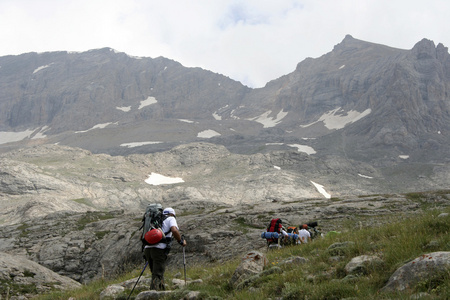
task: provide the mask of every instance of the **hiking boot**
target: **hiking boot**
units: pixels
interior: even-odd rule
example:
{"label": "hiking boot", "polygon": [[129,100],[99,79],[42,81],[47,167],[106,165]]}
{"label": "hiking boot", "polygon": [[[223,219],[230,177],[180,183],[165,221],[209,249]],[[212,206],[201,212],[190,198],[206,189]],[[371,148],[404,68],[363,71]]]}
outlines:
{"label": "hiking boot", "polygon": [[156,277],[152,279],[152,282],[150,288],[152,290],[161,291],[165,291],[165,289],[164,280]]}

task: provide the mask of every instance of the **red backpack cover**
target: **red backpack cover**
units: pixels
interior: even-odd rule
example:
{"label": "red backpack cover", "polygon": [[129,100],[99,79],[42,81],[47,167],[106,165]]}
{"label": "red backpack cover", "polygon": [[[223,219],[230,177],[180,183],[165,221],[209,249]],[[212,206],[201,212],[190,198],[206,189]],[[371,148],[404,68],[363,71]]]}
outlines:
{"label": "red backpack cover", "polygon": [[[267,232],[274,232],[281,233],[282,225],[282,220],[278,218],[273,218],[275,219],[272,219],[268,227],[267,228]],[[271,238],[272,239],[267,239],[268,242],[277,242],[277,239]]]}

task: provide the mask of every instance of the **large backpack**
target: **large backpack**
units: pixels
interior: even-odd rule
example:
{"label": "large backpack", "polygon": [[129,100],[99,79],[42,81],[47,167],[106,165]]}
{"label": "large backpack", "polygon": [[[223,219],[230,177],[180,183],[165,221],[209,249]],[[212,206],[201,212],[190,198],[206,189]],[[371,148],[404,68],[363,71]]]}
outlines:
{"label": "large backpack", "polygon": [[298,228],[294,226],[291,226],[287,228],[287,233],[299,234],[297,233],[299,233]]}
{"label": "large backpack", "polygon": [[153,245],[162,242],[166,241],[165,235],[171,232],[163,232],[161,228],[164,220],[168,217],[162,214],[163,210],[162,205],[158,203],[154,203],[148,205],[142,220],[143,224],[142,225],[143,231],[141,236],[141,240],[144,245]]}
{"label": "large backpack", "polygon": [[[273,218],[275,219],[272,219],[267,228],[267,232],[274,232],[281,233],[282,225],[282,220],[278,218]],[[268,243],[277,242],[278,240],[274,238],[270,238],[266,240]]]}

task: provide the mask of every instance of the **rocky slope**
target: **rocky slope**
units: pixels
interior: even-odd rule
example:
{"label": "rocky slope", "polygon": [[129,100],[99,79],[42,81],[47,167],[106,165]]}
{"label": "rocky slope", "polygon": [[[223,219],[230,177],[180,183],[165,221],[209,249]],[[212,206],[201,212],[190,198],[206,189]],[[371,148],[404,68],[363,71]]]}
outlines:
{"label": "rocky slope", "polygon": [[[443,189],[448,188],[449,168],[444,165],[429,169],[419,166],[422,176],[418,177],[400,169],[374,168],[368,164],[332,156],[320,159],[295,151],[277,151],[264,154],[244,155],[231,153],[225,147],[207,143],[194,143],[176,147],[169,151],[145,155],[111,156],[104,154],[93,154],[86,150],[55,145],[36,146],[0,155],[0,209],[0,220],[2,224],[20,223],[31,218],[44,216],[53,212],[64,211],[79,212],[124,209],[131,212],[142,211],[149,202],[159,201],[170,205],[181,207],[186,203],[200,207],[212,205],[263,205],[273,202],[282,203],[310,199],[404,192],[422,191],[430,188]],[[152,173],[156,176],[182,179],[182,183],[156,185],[146,182]],[[404,183],[410,181],[416,182],[413,186]]]}
{"label": "rocky slope", "polygon": [[[362,186],[371,180],[351,173],[350,169],[376,177],[382,175],[379,171],[366,165],[349,162],[315,160],[307,155],[293,151],[251,155],[231,154],[225,147],[204,143],[179,146],[167,152],[123,157],[91,153],[85,150],[53,145],[36,146],[1,155],[1,217],[0,252],[24,256],[60,274],[81,282],[87,282],[95,278],[115,274],[142,261],[138,230],[144,208],[148,203],[157,202],[176,208],[180,228],[189,240],[188,255],[191,262],[208,262],[228,259],[247,250],[265,248],[265,242],[259,236],[272,217],[280,217],[288,224],[298,225],[310,221],[318,221],[324,231],[338,230],[344,222],[354,222],[354,226],[373,225],[383,221],[382,215],[410,213],[420,210],[423,205],[438,207],[449,206],[448,191],[426,194],[419,197],[396,194],[388,195],[377,185],[370,185],[378,195],[358,196]],[[322,183],[319,178],[333,178],[325,188],[331,192],[334,185],[347,185],[348,193],[327,198],[312,184],[312,180]],[[172,184],[153,185],[145,182],[151,173],[163,174],[172,178],[182,178],[184,182]],[[174,245],[172,260],[175,265],[182,263],[179,245]]]}
{"label": "rocky slope", "polygon": [[[196,68],[185,68],[176,62],[163,58],[134,58],[107,48],[78,54],[63,52],[0,57],[0,253],[25,257],[61,275],[83,283],[102,276],[113,275],[142,261],[137,229],[144,209],[148,203],[158,202],[177,209],[180,227],[189,240],[188,257],[190,261],[203,263],[228,259],[247,250],[265,248],[265,243],[259,235],[272,217],[280,217],[288,224],[299,224],[316,219],[325,231],[339,229],[343,223],[372,225],[383,221],[382,215],[413,213],[425,206],[448,206],[450,174],[450,97],[450,61],[447,48],[424,39],[407,51],[361,41],[348,36],[328,54],[301,62],[292,73],[270,82],[264,88],[252,90],[224,76]],[[181,264],[180,248],[175,244],[171,258],[174,265]],[[176,180],[171,184],[156,182],[160,178]],[[5,266],[6,273],[14,276],[13,266]],[[403,194],[437,190],[442,192],[419,194]]]}
{"label": "rocky slope", "polygon": [[264,88],[250,89],[226,77],[198,68],[186,68],[176,62],[163,58],[136,58],[107,48],[81,53],[31,53],[0,58],[0,109],[1,151],[22,147],[24,143],[57,143],[87,149],[95,153],[107,153],[117,155],[156,152],[170,149],[177,145],[208,139],[212,143],[224,145],[233,153],[263,153],[278,149],[310,147],[308,151],[318,157],[335,155],[380,166],[390,167],[402,163],[448,164],[450,120],[450,56],[445,46],[426,39],[421,40],[410,50],[402,50],[359,40],[347,35],[332,51],[316,59],[309,58],[299,63],[295,71],[270,82]]}

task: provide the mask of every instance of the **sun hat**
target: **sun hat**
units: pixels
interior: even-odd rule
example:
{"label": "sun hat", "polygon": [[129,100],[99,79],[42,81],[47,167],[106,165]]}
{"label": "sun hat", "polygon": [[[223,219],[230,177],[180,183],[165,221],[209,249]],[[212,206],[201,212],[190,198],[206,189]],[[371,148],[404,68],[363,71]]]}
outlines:
{"label": "sun hat", "polygon": [[172,214],[172,215],[176,216],[176,214],[173,208],[169,207],[167,208],[165,208],[163,212],[164,215]]}

